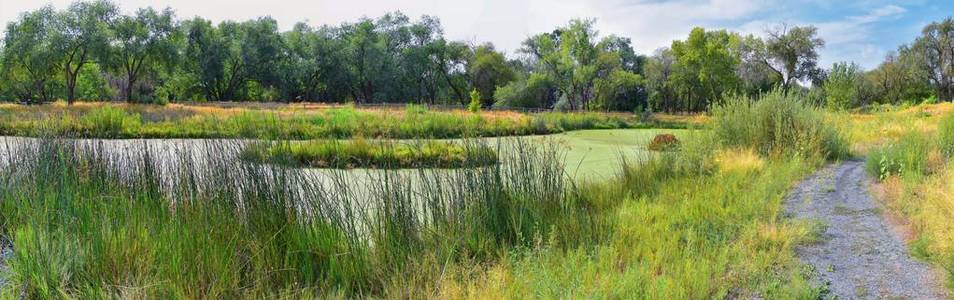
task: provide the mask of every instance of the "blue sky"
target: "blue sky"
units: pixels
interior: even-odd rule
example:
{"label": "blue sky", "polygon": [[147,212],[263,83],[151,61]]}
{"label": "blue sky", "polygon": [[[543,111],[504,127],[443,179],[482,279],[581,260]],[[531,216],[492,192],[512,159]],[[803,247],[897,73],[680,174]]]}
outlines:
{"label": "blue sky", "polygon": [[[501,49],[512,53],[528,35],[549,31],[573,18],[597,18],[597,28],[604,34],[615,34],[631,38],[638,52],[649,55],[659,47],[668,46],[672,40],[684,38],[692,27],[722,28],[747,33],[762,34],[766,28],[783,22],[795,25],[817,25],[821,35],[828,43],[821,53],[822,64],[828,66],[834,62],[847,60],[856,62],[867,68],[875,67],[888,52],[914,39],[924,25],[954,14],[954,0],[940,1],[915,0],[905,1],[861,0],[807,0],[795,1],[773,0],[440,0],[127,0],[115,2],[125,11],[131,12],[140,7],[173,7],[182,19],[198,15],[217,21],[228,19],[241,20],[267,15],[274,17],[283,29],[290,29],[297,21],[306,21],[312,25],[335,24],[365,16],[377,16],[389,11],[400,10],[415,18],[425,13],[441,18],[447,37],[472,42],[492,41]],[[64,9],[71,0],[0,0],[0,25],[15,20],[20,13],[48,4]]]}
{"label": "blue sky", "polygon": [[809,24],[817,26],[827,45],[821,52],[823,63],[827,66],[836,61],[854,61],[867,68],[875,67],[888,52],[896,49],[899,45],[912,42],[926,24],[954,15],[954,1],[935,1],[917,0],[905,1],[859,0],[825,1],[789,1],[771,5],[744,18],[716,23],[712,25],[748,32],[760,33],[767,24],[782,22],[797,24]]}

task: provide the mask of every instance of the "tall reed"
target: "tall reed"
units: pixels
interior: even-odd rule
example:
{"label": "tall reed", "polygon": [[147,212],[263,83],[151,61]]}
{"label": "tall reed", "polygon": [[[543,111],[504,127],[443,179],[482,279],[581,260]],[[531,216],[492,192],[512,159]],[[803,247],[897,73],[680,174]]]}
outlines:
{"label": "tall reed", "polygon": [[360,296],[380,295],[390,283],[414,272],[424,256],[445,262],[497,260],[511,249],[529,248],[547,244],[573,246],[599,238],[585,198],[576,197],[563,172],[557,148],[518,143],[500,154],[502,165],[455,170],[373,171],[362,173],[340,170],[318,171],[237,162],[236,158],[243,145],[237,142],[207,142],[190,145],[135,141],[115,142],[50,139],[9,139],[0,155],[5,167],[0,172],[0,230],[12,243],[13,254],[7,261],[11,283],[3,287],[5,295],[24,295],[30,298],[71,297],[222,298],[328,294]]}

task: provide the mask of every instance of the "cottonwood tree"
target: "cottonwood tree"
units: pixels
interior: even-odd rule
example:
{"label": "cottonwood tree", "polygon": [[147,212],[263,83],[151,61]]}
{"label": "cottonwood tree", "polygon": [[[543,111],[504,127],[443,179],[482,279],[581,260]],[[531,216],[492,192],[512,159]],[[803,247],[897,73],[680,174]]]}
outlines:
{"label": "cottonwood tree", "polygon": [[676,94],[671,85],[670,78],[672,74],[675,61],[671,49],[667,48],[662,48],[655,51],[653,55],[648,61],[645,68],[645,80],[646,86],[649,91],[648,100],[653,109],[671,112],[677,109]]}
{"label": "cottonwood tree", "polygon": [[909,46],[905,45],[900,47],[896,53],[889,53],[880,65],[866,74],[866,79],[871,82],[874,88],[872,97],[883,103],[899,104],[903,101],[922,99],[929,96],[932,91],[927,75],[921,67],[922,55],[914,51]]}
{"label": "cottonwood tree", "polygon": [[923,30],[921,36],[917,38],[912,47],[916,51],[922,55],[921,66],[934,89],[938,98],[948,101],[954,101],[954,18],[949,17],[944,20],[939,22],[934,22],[926,26]]}
{"label": "cottonwood tree", "polygon": [[511,67],[502,53],[496,51],[492,44],[487,43],[474,48],[472,56],[467,65],[467,71],[472,86],[480,93],[482,105],[488,105],[493,104],[494,94],[497,87],[503,86],[514,80],[516,75]]}
{"label": "cottonwood tree", "polygon": [[6,89],[21,100],[30,103],[46,102],[52,100],[54,78],[59,68],[59,56],[53,44],[51,36],[57,29],[52,26],[56,13],[50,5],[40,9],[23,14],[20,19],[7,25],[2,50],[3,54],[2,69],[0,69],[0,76]]}
{"label": "cottonwood tree", "polygon": [[124,78],[122,98],[128,101],[133,101],[133,90],[136,84],[149,69],[172,64],[176,59],[178,53],[176,47],[176,40],[179,36],[179,31],[174,20],[174,14],[171,8],[167,8],[161,11],[157,11],[152,8],[138,10],[134,16],[119,16],[111,25],[113,40],[109,62],[113,67],[123,73]]}
{"label": "cottonwood tree", "polygon": [[769,91],[780,85],[782,79],[780,74],[775,72],[765,63],[766,59],[765,42],[760,38],[751,34],[740,38],[735,50],[734,51],[739,57],[739,64],[736,69],[736,73],[741,81],[741,92],[752,96]]}
{"label": "cottonwood tree", "polygon": [[[469,84],[467,73],[470,67],[469,60],[472,56],[469,46],[461,42],[448,41],[442,38],[433,43],[435,48],[434,55],[435,66],[437,69],[446,85],[450,90],[450,94],[463,104],[467,100],[465,94]],[[481,97],[486,97],[482,93]]]}
{"label": "cottonwood tree", "polygon": [[840,62],[834,64],[823,85],[826,99],[826,105],[829,109],[836,110],[843,110],[854,106],[858,100],[859,88],[864,78],[860,66],[854,63],[844,62]]}
{"label": "cottonwood tree", "polygon": [[738,37],[724,30],[708,31],[698,27],[693,29],[686,41],[673,41],[671,49],[675,60],[670,78],[672,87],[676,93],[684,102],[682,109],[690,111],[698,111],[706,109],[713,100],[721,98],[724,93],[738,88],[740,80],[736,73],[736,68],[739,63],[739,56],[731,50],[739,41]]}
{"label": "cottonwood tree", "polygon": [[763,63],[780,77],[783,89],[788,90],[799,80],[807,80],[819,75],[821,70],[817,65],[819,48],[824,47],[825,41],[817,36],[817,28],[813,26],[791,26],[784,24],[766,32],[767,36],[765,43],[764,55],[762,55]]}
{"label": "cottonwood tree", "polygon": [[189,62],[188,69],[194,74],[209,99],[220,101],[259,97],[278,84],[277,70],[285,52],[280,35],[277,30],[277,22],[270,18],[262,18],[239,23],[231,21],[222,22],[216,27],[207,20],[196,18],[186,23],[188,35],[188,45],[185,52]]}
{"label": "cottonwood tree", "polygon": [[59,60],[60,66],[63,71],[67,103],[71,104],[76,100],[75,94],[77,78],[84,65],[99,55],[106,54],[109,43],[109,30],[108,26],[117,13],[117,8],[111,2],[100,0],[92,2],[74,2],[67,10],[55,13],[53,19],[53,30],[50,35],[50,44],[61,56]]}
{"label": "cottonwood tree", "polygon": [[[528,63],[536,71],[543,72],[555,86],[559,94],[559,100],[555,108],[575,110],[580,109],[599,109],[605,106],[595,100],[599,99],[607,100],[607,97],[597,97],[596,83],[605,80],[617,70],[631,72],[624,68],[628,63],[631,67],[635,64],[626,61],[628,56],[618,52],[632,50],[621,50],[627,43],[622,43],[618,38],[611,36],[604,38],[602,48],[598,39],[598,33],[594,28],[594,21],[576,19],[565,26],[548,33],[539,34],[526,39],[520,51],[530,57]],[[611,82],[624,83],[619,72]],[[628,93],[614,93],[618,95],[632,95]],[[626,80],[627,85],[632,81]],[[602,89],[608,91],[615,89]]]}

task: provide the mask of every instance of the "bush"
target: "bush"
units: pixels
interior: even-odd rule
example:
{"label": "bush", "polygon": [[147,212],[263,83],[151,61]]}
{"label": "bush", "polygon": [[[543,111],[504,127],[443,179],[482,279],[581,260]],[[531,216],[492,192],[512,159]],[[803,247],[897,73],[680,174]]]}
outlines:
{"label": "bush", "polygon": [[756,99],[751,99],[744,96],[729,97],[723,104],[714,106],[711,112],[713,116],[713,133],[722,146],[747,148],[752,148],[764,155],[788,155],[834,159],[848,157],[847,142],[826,118],[823,112],[806,103],[802,98],[793,93],[787,93],[777,89]]}
{"label": "bush", "polygon": [[470,94],[471,100],[468,106],[468,111],[475,113],[479,112],[481,108],[480,95],[480,93],[475,89],[473,90],[472,90]]}
{"label": "bush", "polygon": [[647,146],[647,149],[653,151],[667,151],[676,150],[681,142],[672,134],[657,134],[650,142]]}

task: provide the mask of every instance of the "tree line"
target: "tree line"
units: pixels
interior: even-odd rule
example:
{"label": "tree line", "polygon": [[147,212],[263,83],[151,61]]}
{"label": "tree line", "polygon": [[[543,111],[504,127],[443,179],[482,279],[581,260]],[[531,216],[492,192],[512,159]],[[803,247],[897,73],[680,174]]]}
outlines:
{"label": "tree line", "polygon": [[246,101],[467,104],[473,94],[483,106],[550,108],[561,110],[617,110],[702,111],[729,94],[758,94],[777,88],[808,94],[820,104],[843,108],[877,103],[895,103],[931,98],[951,100],[954,75],[954,31],[951,18],[928,25],[916,41],[892,54],[876,69],[864,72],[854,63],[839,63],[827,70],[818,66],[818,50],[825,45],[814,26],[780,26],[767,30],[763,38],[722,30],[693,29],[685,40],[678,40],[649,56],[636,53],[629,38],[598,34],[593,20],[577,19],[555,29],[528,37],[510,58],[489,43],[473,44],[446,39],[439,19],[426,15],[414,20],[399,12],[340,24],[315,27],[300,22],[287,32],[279,30],[276,20],[266,17],[241,22],[227,21],[216,23],[199,17],[179,20],[172,9],[143,8],[130,15],[121,14],[114,3],[102,0],[76,2],[61,11],[49,6],[21,14],[19,19],[7,25],[0,49],[0,100],[41,103],[57,100],[120,100],[145,103],[188,101]]}

